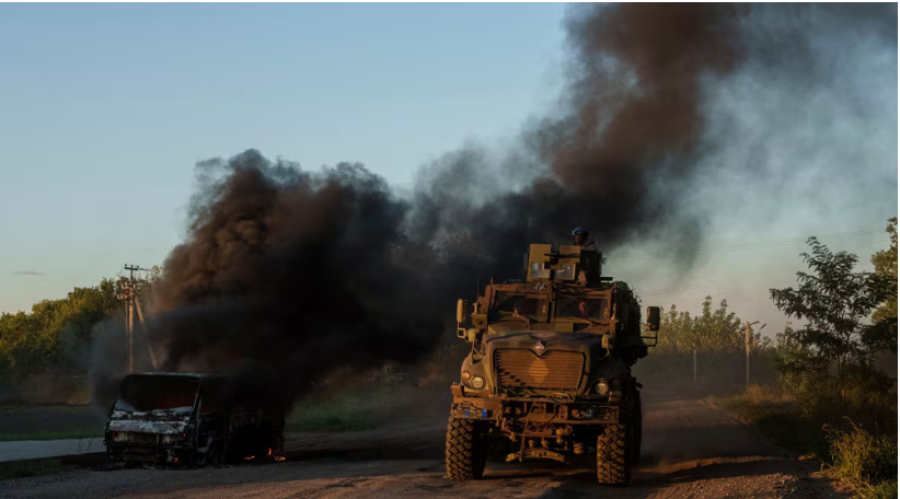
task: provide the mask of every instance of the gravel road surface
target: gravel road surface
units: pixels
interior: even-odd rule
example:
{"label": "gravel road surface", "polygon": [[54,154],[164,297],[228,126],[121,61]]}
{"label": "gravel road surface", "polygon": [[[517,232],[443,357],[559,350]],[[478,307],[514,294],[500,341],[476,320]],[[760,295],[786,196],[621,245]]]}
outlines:
{"label": "gravel road surface", "polygon": [[444,497],[451,498],[551,498],[566,499],[596,497],[623,498],[819,498],[840,497],[810,463],[792,460],[764,441],[755,431],[726,412],[701,401],[645,392],[645,456],[628,488],[597,486],[593,469],[541,462],[528,464],[489,463],[485,479],[458,484],[444,478],[443,445],[446,411],[422,411],[415,419],[403,420],[376,430],[318,435],[292,434],[288,448],[290,458],[282,463],[237,465],[200,469],[141,469],[85,470],[0,482],[0,497],[90,499],[113,497],[154,498],[367,498],[384,499]]}

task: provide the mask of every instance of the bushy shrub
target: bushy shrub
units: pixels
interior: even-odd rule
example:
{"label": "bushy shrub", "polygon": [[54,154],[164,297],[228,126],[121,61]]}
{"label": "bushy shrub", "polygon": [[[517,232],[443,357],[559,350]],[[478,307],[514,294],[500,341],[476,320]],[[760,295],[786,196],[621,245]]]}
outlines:
{"label": "bushy shrub", "polygon": [[795,402],[794,398],[789,392],[785,392],[775,385],[771,385],[751,384],[743,393],[733,398],[734,403],[758,406],[776,405],[789,404]]}
{"label": "bushy shrub", "polygon": [[889,487],[880,484],[893,482],[896,492],[897,468],[898,464],[896,439],[889,436],[876,434],[865,430],[851,423],[849,431],[832,430],[830,437],[830,450],[832,462],[831,468],[836,475],[850,483],[864,495],[875,492],[881,487],[880,495]]}
{"label": "bushy shrub", "polygon": [[877,376],[849,378],[842,386],[836,384],[833,379],[812,371],[804,373],[781,373],[778,386],[796,402],[799,413],[803,418],[819,425],[826,424],[836,428],[847,429],[847,417],[859,426],[871,431],[888,431],[894,427],[897,419],[897,397],[896,386],[886,385],[879,380]]}
{"label": "bushy shrub", "polygon": [[898,496],[898,483],[895,481],[886,481],[872,487],[868,487],[863,490],[859,491],[859,494],[862,499],[896,499]]}

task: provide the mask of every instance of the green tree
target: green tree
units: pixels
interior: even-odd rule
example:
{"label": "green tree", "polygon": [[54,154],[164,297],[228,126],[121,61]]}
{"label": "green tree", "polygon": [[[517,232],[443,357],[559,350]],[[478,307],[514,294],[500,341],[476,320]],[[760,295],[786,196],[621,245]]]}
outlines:
{"label": "green tree", "polygon": [[697,349],[702,351],[725,352],[734,351],[743,348],[744,342],[744,331],[740,318],[733,312],[729,312],[727,308],[727,301],[723,299],[719,304],[719,308],[713,311],[711,297],[707,297],[703,304],[701,314],[694,319],[693,324],[694,334],[697,339]]}
{"label": "green tree", "polygon": [[17,379],[38,373],[71,373],[83,371],[86,367],[88,353],[96,325],[108,318],[121,321],[123,316],[121,302],[117,301],[118,283],[104,278],[97,287],[75,288],[62,300],[45,300],[33,305],[31,313],[0,314],[0,378]]}
{"label": "green tree", "polygon": [[667,312],[661,315],[659,341],[654,352],[660,354],[691,351],[695,347],[692,327],[693,325],[693,319],[688,311],[678,311],[673,303]]}
{"label": "green tree", "polygon": [[[662,353],[689,352],[693,351],[725,353],[734,352],[743,352],[745,345],[745,330],[742,320],[733,312],[728,310],[727,300],[722,300],[717,309],[713,309],[712,298],[708,295],[702,304],[701,314],[694,316],[685,311],[678,311],[674,304],[661,317],[661,332],[657,352]],[[763,350],[771,348],[771,340],[761,336],[760,331],[751,331],[751,348],[755,350]]]}
{"label": "green tree", "polygon": [[[875,268],[876,274],[881,275],[896,292],[898,277],[898,245],[897,226],[898,218],[890,218],[886,231],[890,236],[890,247],[886,250],[882,250],[877,252],[871,257],[871,261]],[[897,295],[895,291],[887,299],[885,303],[874,312],[873,317],[873,321],[880,322],[893,319],[894,326],[896,329],[897,311]]]}
{"label": "green tree", "polygon": [[770,289],[770,295],[776,306],[787,315],[805,321],[805,325],[800,329],[787,328],[779,337],[780,351],[783,355],[781,365],[784,370],[796,372],[805,371],[819,378],[832,380],[841,393],[851,376],[857,381],[870,382],[880,378],[872,368],[873,355],[885,347],[884,331],[876,325],[865,323],[871,314],[890,295],[890,288],[883,276],[868,272],[853,272],[858,260],[857,256],[846,252],[833,253],[814,238],[809,238],[810,253],[802,253],[801,257],[811,272],[797,272],[797,288]]}

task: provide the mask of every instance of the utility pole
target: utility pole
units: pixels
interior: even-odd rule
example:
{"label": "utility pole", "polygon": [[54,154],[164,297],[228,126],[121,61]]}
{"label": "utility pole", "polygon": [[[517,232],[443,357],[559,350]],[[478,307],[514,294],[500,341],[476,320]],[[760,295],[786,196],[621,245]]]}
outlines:
{"label": "utility pole", "polygon": [[[136,300],[137,301],[134,283],[135,272],[150,270],[141,268],[137,265],[132,265],[124,264],[124,270],[128,270],[131,273],[127,279],[123,278],[124,281],[121,295],[119,295],[119,299],[125,302],[126,310],[126,341],[127,368],[129,373],[134,372],[134,319]],[[151,347],[150,352],[151,358],[155,366],[155,360]],[[143,327],[143,314],[139,311],[141,322]],[[150,347],[148,340],[148,349]],[[139,303],[137,305],[139,310]]]}
{"label": "utility pole", "polygon": [[138,315],[138,317],[145,335],[145,340],[147,344],[148,351],[152,366],[154,370],[158,370],[158,365],[153,348],[150,342],[143,316],[142,309],[141,310],[140,300],[135,298],[134,301]]}

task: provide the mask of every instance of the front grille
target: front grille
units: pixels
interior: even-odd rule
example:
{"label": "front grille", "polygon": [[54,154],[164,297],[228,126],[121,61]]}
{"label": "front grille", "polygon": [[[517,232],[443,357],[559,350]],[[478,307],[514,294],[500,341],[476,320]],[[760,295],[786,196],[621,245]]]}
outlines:
{"label": "front grille", "polygon": [[112,436],[112,442],[123,442],[147,444],[168,444],[177,440],[178,440],[178,436],[174,435],[138,432],[114,432]]}
{"label": "front grille", "polygon": [[117,442],[145,443],[152,444],[158,444],[160,439],[160,435],[151,433],[117,431],[112,433],[112,441]]}
{"label": "front grille", "polygon": [[582,353],[567,351],[548,351],[543,356],[539,357],[529,349],[497,349],[494,354],[494,359],[497,372],[498,386],[508,388],[525,388],[547,390],[573,391],[577,390],[583,369],[584,357]]}

